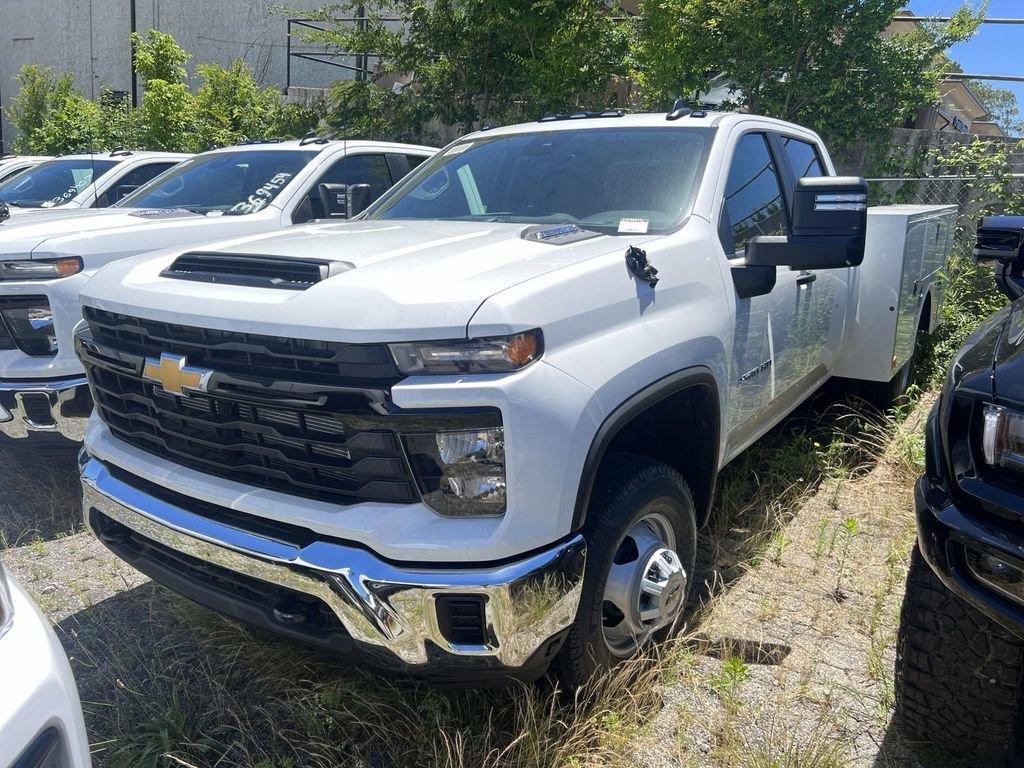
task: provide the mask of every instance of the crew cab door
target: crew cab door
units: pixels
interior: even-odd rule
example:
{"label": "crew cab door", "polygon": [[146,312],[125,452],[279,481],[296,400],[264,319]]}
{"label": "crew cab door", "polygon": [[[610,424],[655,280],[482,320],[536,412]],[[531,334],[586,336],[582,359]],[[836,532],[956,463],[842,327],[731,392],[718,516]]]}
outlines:
{"label": "crew cab door", "polygon": [[[794,321],[783,344],[775,349],[785,349],[784,354],[792,358],[783,364],[790,368],[795,378],[794,384],[804,390],[817,386],[833,367],[833,362],[841,344],[849,292],[850,268],[834,269],[802,270],[791,274],[796,274]],[[776,132],[771,138],[779,159],[787,191],[787,198],[791,200],[798,178],[830,176],[816,144],[804,138]]]}
{"label": "crew cab door", "polygon": [[[760,435],[762,425],[772,420],[773,411],[782,411],[786,393],[800,377],[800,361],[793,346],[797,343],[792,331],[800,296],[797,273],[780,266],[776,270],[774,290],[746,299],[735,293],[735,323],[730,370],[730,444],[746,444]],[[785,235],[789,227],[785,180],[766,131],[744,132],[733,141],[718,224],[719,238],[731,271],[744,269],[746,242],[759,235]]]}

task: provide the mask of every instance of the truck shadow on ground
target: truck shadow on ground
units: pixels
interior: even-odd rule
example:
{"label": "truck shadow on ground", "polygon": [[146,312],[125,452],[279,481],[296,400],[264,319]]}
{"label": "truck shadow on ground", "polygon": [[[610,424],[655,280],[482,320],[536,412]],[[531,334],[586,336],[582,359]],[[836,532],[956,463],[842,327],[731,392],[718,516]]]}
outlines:
{"label": "truck shadow on ground", "polygon": [[[111,585],[106,597],[62,617],[56,626],[75,666],[92,742],[101,745],[96,765],[137,765],[166,752],[197,765],[279,765],[281,756],[291,756],[299,764],[332,764],[318,757],[380,765],[434,764],[428,756],[451,748],[448,737],[466,738],[466,749],[499,749],[518,738],[524,717],[539,717],[548,688],[447,692],[397,676],[350,667],[312,651],[238,625],[194,605],[157,585],[110,574],[132,569],[107,556],[99,543],[92,542]],[[863,422],[863,404],[842,401],[845,392],[839,384],[830,384],[722,472],[714,516],[702,536],[695,584],[700,585],[687,624],[699,634],[703,605],[722,596],[753,562],[762,557],[805,497],[814,492],[837,464],[867,472],[879,459],[869,446],[885,420]],[[64,517],[45,511],[43,525],[36,521],[30,529],[55,535],[80,527],[76,472],[73,458],[50,467],[67,475],[56,481],[72,513]],[[706,646],[760,664],[781,664],[789,650],[784,644],[757,643],[745,638],[707,638]],[[891,725],[875,765],[917,765]],[[22,507],[35,506],[23,493],[17,500]]]}

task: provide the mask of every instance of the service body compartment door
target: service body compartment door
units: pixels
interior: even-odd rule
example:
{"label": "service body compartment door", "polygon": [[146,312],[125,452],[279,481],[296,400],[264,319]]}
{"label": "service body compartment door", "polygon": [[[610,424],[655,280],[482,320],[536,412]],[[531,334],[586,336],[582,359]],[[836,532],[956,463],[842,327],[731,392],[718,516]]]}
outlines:
{"label": "service body compartment door", "polygon": [[[892,205],[869,208],[865,256],[862,266],[854,269],[854,306],[834,375],[864,381],[889,382],[909,358],[915,348],[918,329],[921,325],[930,330],[938,308],[939,296],[937,284],[950,254],[956,206]],[[932,305],[927,317],[923,317],[929,297]]]}

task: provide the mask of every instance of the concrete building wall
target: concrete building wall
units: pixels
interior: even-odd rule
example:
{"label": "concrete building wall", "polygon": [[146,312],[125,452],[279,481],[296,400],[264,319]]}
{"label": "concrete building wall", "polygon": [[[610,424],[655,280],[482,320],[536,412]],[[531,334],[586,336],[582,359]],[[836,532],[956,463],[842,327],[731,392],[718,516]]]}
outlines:
{"label": "concrete building wall", "polygon": [[[131,91],[130,47],[129,42],[131,0],[0,0],[0,105],[5,105],[18,90],[14,78],[23,64],[38,64],[74,74],[77,87],[89,96],[98,96],[104,87],[125,91]],[[329,0],[203,0],[136,0],[136,27],[141,33],[153,27],[174,36],[193,56],[190,72],[198,62],[213,62],[227,66],[238,57],[247,61],[262,83],[285,87],[287,63],[287,15],[271,11],[282,4],[305,11],[323,7]],[[311,62],[292,59],[292,83],[297,85],[321,87],[346,74],[346,70]],[[14,135],[13,127],[5,120],[2,127],[4,143],[8,146]]]}

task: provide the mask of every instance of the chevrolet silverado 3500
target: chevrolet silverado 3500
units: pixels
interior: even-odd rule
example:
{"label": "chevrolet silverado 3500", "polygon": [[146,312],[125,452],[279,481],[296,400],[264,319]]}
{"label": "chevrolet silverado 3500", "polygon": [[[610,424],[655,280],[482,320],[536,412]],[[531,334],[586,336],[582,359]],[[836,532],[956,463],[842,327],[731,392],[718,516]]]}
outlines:
{"label": "chevrolet silverado 3500", "polygon": [[709,516],[718,471],[834,375],[901,388],[918,329],[930,330],[940,298],[937,276],[949,250],[954,207],[896,206],[867,210],[864,180],[838,177],[818,135],[796,125],[751,115],[706,113],[681,107],[667,114],[566,116],[471,134],[426,162],[355,220],[118,262],[99,271],[83,290],[84,320],[75,337],[97,403],[82,453],[84,512],[90,529],[115,553],[157,580],[215,610],[335,652],[438,679],[535,678],[554,662],[565,683],[575,685],[673,630],[691,592],[698,528]]}
{"label": "chevrolet silverado 3500", "polygon": [[171,247],[184,247],[212,240],[258,234],[317,219],[345,217],[349,214],[348,184],[368,203],[437,150],[427,147],[376,142],[331,140],[309,137],[302,140],[240,145],[204,153],[178,165],[106,210],[63,214],[42,212],[0,224],[0,439],[24,438],[29,447],[71,445],[82,438],[91,403],[82,365],[73,353],[72,330],[81,318],[79,290],[100,267],[114,260]]}

